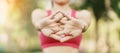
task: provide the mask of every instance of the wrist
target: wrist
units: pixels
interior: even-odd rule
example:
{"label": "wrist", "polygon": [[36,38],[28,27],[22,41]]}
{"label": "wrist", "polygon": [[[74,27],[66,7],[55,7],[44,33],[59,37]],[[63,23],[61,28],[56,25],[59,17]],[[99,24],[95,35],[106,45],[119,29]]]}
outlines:
{"label": "wrist", "polygon": [[88,24],[84,21],[82,20],[79,22],[83,33],[84,32],[85,32],[88,27]]}

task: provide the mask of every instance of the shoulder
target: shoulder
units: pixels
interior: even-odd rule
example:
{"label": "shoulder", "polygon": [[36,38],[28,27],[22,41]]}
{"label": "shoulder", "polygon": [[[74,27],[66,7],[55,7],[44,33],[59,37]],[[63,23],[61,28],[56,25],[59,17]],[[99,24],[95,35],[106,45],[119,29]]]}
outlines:
{"label": "shoulder", "polygon": [[47,11],[46,10],[36,9],[32,11],[32,15],[33,19],[35,17],[43,17],[47,16]]}
{"label": "shoulder", "polygon": [[91,15],[89,11],[87,10],[81,10],[76,12],[76,17],[82,17],[80,16],[85,17],[90,17]]}

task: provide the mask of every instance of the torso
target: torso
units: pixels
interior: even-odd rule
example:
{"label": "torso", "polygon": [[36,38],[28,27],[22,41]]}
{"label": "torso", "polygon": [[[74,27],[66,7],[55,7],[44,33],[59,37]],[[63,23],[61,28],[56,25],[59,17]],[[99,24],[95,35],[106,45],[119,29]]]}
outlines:
{"label": "torso", "polygon": [[[43,52],[46,53],[78,53],[78,49],[67,46],[55,46],[51,47],[48,47],[43,49]],[[70,11],[65,14],[71,15],[71,11]],[[47,13],[48,12],[44,13],[47,14]],[[54,13],[54,12],[53,11],[53,13]]]}
{"label": "torso", "polygon": [[[58,53],[59,52],[59,53],[73,53],[74,52],[74,53],[77,53],[78,52],[78,49],[72,47],[68,47],[68,46],[60,46],[58,47],[58,46],[52,46],[52,47],[48,47],[43,49],[43,52],[45,52],[45,53]],[[39,27],[36,25],[37,21],[39,21],[39,19],[45,18],[47,16],[47,11],[43,11],[43,10],[35,10],[34,13],[32,14],[33,17],[32,18],[33,21],[32,21],[36,28]],[[89,18],[90,16],[87,15],[90,15],[89,12],[84,11],[84,12],[79,12],[79,13],[76,13],[76,16],[78,18],[78,16],[80,17],[80,16],[82,16],[82,15],[86,17],[87,16],[88,18],[85,19],[90,20],[90,18]],[[70,15],[70,11],[69,12],[67,11],[68,15]],[[85,17],[81,17],[80,19]],[[66,11],[64,11],[66,13]],[[47,41],[49,41],[49,39]],[[54,14],[54,11],[53,11]],[[45,40],[42,40],[45,41]],[[74,42],[74,41],[71,41]],[[66,9],[67,10],[67,9]],[[40,32],[40,31],[39,32]],[[57,52],[56,51],[57,51]],[[70,52],[69,52],[70,51]]]}
{"label": "torso", "polygon": [[43,49],[43,52],[46,53],[78,53],[78,49],[72,48],[73,47],[61,46],[53,46],[55,47],[50,47]]}

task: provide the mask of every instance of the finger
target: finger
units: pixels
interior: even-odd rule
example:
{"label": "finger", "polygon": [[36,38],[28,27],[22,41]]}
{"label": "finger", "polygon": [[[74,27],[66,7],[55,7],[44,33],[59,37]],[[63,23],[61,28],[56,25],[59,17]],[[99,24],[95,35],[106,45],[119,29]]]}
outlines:
{"label": "finger", "polygon": [[66,25],[60,25],[59,27],[63,29],[65,26]]}
{"label": "finger", "polygon": [[50,34],[52,35],[48,36],[56,40],[61,40],[61,37],[55,34]]}
{"label": "finger", "polygon": [[54,23],[55,23],[55,20],[47,20],[46,22],[49,24]]}
{"label": "finger", "polygon": [[73,25],[79,25],[79,22],[76,20],[71,20],[67,22],[65,23],[67,24],[75,26]]}
{"label": "finger", "polygon": [[74,18],[62,12],[59,13],[61,13],[69,20],[70,20]]}
{"label": "finger", "polygon": [[85,27],[84,26],[84,24],[83,26],[79,20],[72,20],[67,23],[75,27],[80,29]]}
{"label": "finger", "polygon": [[64,34],[65,35],[61,35],[59,36],[63,38],[67,35]]}
{"label": "finger", "polygon": [[60,20],[60,21],[62,24],[66,24],[68,21],[69,20],[65,17]]}
{"label": "finger", "polygon": [[67,36],[65,37],[60,40],[60,42],[64,42],[69,40],[72,39],[72,36]]}
{"label": "finger", "polygon": [[71,34],[74,38],[75,37],[79,36],[82,31],[83,30],[74,30],[70,32],[70,36]]}
{"label": "finger", "polygon": [[52,27],[60,25],[59,23],[53,23],[48,26],[51,26]]}
{"label": "finger", "polygon": [[42,28],[43,28],[47,27],[51,24],[55,22],[52,20],[46,20],[48,21],[44,21],[44,22],[38,25]]}
{"label": "finger", "polygon": [[64,32],[64,31],[60,31],[55,34],[60,35],[66,34]]}
{"label": "finger", "polygon": [[73,21],[67,21],[66,24],[71,25],[75,24],[74,23]]}
{"label": "finger", "polygon": [[55,15],[53,19],[57,21],[61,20],[63,17],[64,16],[60,13],[59,13]]}
{"label": "finger", "polygon": [[64,21],[68,21],[67,17],[65,17],[61,19]]}
{"label": "finger", "polygon": [[77,23],[76,19],[68,20],[62,20],[64,19],[60,20],[61,23],[66,24],[70,24],[70,25],[75,23],[76,21]]}
{"label": "finger", "polygon": [[69,34],[71,30],[72,29],[66,29],[65,27],[64,32],[65,34]]}
{"label": "finger", "polygon": [[55,15],[56,15],[61,11],[57,11],[57,12],[52,14],[52,15],[49,16],[49,19],[53,19]]}
{"label": "finger", "polygon": [[46,18],[44,19],[43,19],[39,21],[40,25],[47,25],[52,23],[56,21]]}
{"label": "finger", "polygon": [[41,32],[45,35],[48,36],[53,33],[54,33],[51,29],[47,28],[43,28],[42,30],[41,28]]}
{"label": "finger", "polygon": [[53,27],[51,29],[56,32],[57,32],[61,30],[61,28],[57,26]]}

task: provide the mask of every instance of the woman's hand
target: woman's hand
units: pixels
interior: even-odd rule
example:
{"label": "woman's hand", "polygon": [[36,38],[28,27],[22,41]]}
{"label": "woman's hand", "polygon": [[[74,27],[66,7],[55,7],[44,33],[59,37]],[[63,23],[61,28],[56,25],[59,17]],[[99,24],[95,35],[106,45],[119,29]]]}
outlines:
{"label": "woman's hand", "polygon": [[[47,26],[52,23],[56,22],[57,21],[61,18],[60,16],[62,16],[59,12],[59,11],[55,13],[50,16],[44,18],[40,20],[39,19],[38,25],[39,23],[39,29],[41,29]],[[54,18],[57,16],[58,16],[59,14],[59,18]]]}
{"label": "woman's hand", "polygon": [[[41,24],[43,28],[42,27],[41,32],[43,32],[43,34],[47,36],[58,40],[59,39],[61,38],[56,34],[55,33],[61,30],[62,30],[59,26],[62,24],[60,23],[56,23],[60,21],[60,19],[64,16],[62,14],[58,12],[58,13],[53,15],[52,17],[44,19],[43,22],[43,24]],[[42,23],[42,22],[41,21],[41,23]]]}
{"label": "woman's hand", "polygon": [[[60,13],[64,16],[59,17],[61,16],[58,14],[51,19],[55,20],[53,21],[55,22],[51,23],[52,24],[50,25],[55,27],[48,27],[49,25],[48,23],[47,28],[49,28],[49,29],[45,31],[44,29],[44,32],[46,32],[46,35],[51,35],[49,37],[53,38],[54,39],[61,41],[59,42],[64,42],[74,38],[78,36],[79,36],[82,31],[83,27],[84,29],[83,22],[82,21],[77,19],[78,18],[74,18],[61,12]],[[59,23],[59,25],[57,25],[55,26],[56,25],[52,23]],[[59,28],[63,28],[59,30],[58,31]],[[48,34],[47,31],[50,31]],[[54,18],[55,19],[53,19],[53,18]],[[56,20],[56,18],[57,18],[57,19]],[[50,22],[49,21],[49,23],[50,23]]]}
{"label": "woman's hand", "polygon": [[62,31],[58,32],[59,35],[59,33],[63,34],[67,34],[67,36],[65,36],[59,41],[64,42],[71,39],[76,37],[79,36],[82,31],[83,26],[81,26],[82,24],[81,23],[83,22],[79,22],[81,21],[77,19],[63,13],[61,13],[65,16],[62,20],[61,18],[61,23],[65,24],[63,25],[65,26],[61,26],[65,29]]}
{"label": "woman's hand", "polygon": [[64,30],[58,33],[64,34],[67,35],[63,37],[60,41],[60,42],[64,42],[74,38],[79,36],[82,31],[83,30],[78,27],[74,26],[73,26],[69,24],[67,24],[64,26]]}

